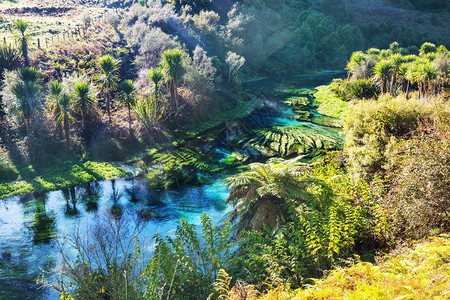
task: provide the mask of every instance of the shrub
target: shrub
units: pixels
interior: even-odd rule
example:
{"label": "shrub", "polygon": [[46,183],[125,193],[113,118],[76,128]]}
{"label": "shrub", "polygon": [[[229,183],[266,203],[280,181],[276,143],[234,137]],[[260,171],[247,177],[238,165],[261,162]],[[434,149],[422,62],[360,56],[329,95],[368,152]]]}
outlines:
{"label": "shrub", "polygon": [[379,88],[378,84],[377,84],[371,79],[358,79],[356,80],[350,81],[347,86],[349,96],[353,98],[360,99],[375,99],[377,98],[380,91]]}
{"label": "shrub", "polygon": [[17,179],[19,175],[19,173],[16,167],[8,160],[3,156],[3,153],[0,152],[2,155],[0,159],[0,182],[8,182],[13,181]]}
{"label": "shrub", "polygon": [[399,237],[415,238],[424,236],[434,231],[449,231],[450,225],[450,116],[442,107],[437,106],[435,111],[442,112],[436,114],[432,122],[425,122],[414,135],[412,139],[404,143],[399,150],[401,154],[394,169],[391,173],[393,183],[384,201],[394,233]]}
{"label": "shrub", "polygon": [[383,170],[389,168],[390,153],[395,149],[401,139],[406,139],[411,132],[417,129],[420,120],[427,117],[429,109],[413,99],[408,100],[403,96],[392,98],[386,95],[375,101],[362,101],[352,105],[349,109],[349,114],[345,121],[344,130],[346,137],[344,146],[344,150],[348,158],[348,169],[354,178],[371,178],[377,173],[384,172]]}

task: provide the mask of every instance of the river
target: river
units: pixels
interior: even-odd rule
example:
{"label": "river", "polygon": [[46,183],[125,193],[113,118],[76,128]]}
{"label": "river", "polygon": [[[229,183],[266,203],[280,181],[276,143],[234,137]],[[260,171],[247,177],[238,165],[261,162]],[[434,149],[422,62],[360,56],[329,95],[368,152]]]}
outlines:
{"label": "river", "polygon": [[[131,217],[152,216],[142,235],[150,238],[157,233],[164,235],[173,235],[181,217],[193,224],[200,225],[200,215],[207,212],[216,223],[224,221],[230,208],[225,202],[228,193],[223,180],[225,173],[212,175],[210,183],[198,186],[183,186],[166,190],[156,190],[149,187],[146,180],[137,178],[109,180],[95,182],[65,190],[46,193],[13,197],[0,200],[0,299],[59,299],[57,292],[47,288],[36,290],[36,278],[43,277],[51,280],[51,272],[58,263],[56,244],[57,238],[70,236],[77,227],[82,231],[104,211],[119,211]],[[244,88],[250,93],[262,98],[263,105],[245,118],[227,122],[210,131],[207,135],[215,134],[215,140],[190,146],[203,150],[207,149],[219,162],[233,155],[250,156],[245,163],[268,158],[236,140],[248,138],[256,128],[269,128],[275,126],[296,126],[319,132],[327,132],[332,136],[338,136],[338,129],[293,119],[294,112],[291,107],[283,103],[286,97],[286,89],[310,89],[322,84],[328,83],[337,75],[333,73],[317,76],[300,76],[285,78],[273,78],[245,83]],[[316,110],[310,107],[309,112],[314,116],[318,116]]]}

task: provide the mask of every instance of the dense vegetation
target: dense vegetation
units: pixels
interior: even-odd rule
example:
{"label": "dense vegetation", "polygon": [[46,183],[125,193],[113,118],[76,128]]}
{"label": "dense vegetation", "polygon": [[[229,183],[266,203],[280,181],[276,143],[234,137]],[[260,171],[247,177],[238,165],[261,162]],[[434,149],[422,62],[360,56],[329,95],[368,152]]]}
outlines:
{"label": "dense vegetation", "polygon": [[[137,239],[151,213],[141,214],[134,225],[124,221],[121,210],[112,210],[92,226],[89,239],[77,233],[58,248],[63,265],[57,281],[51,284],[66,299],[181,299],[228,299],[309,297],[313,298],[381,296],[408,296],[409,290],[396,288],[399,272],[420,297],[443,296],[446,288],[432,280],[435,275],[448,285],[448,238],[444,235],[375,266],[378,252],[389,251],[402,244],[449,231],[450,117],[450,53],[439,30],[427,35],[387,23],[363,25],[351,11],[361,7],[347,1],[187,1],[140,0],[136,3],[107,1],[106,5],[125,8],[96,24],[88,15],[83,18],[82,40],[41,49],[32,47],[31,23],[19,18],[14,23],[15,43],[0,46],[0,197],[64,189],[68,215],[75,214],[68,201],[77,201],[73,186],[101,179],[130,176],[123,163],[133,164],[154,189],[207,182],[212,174],[233,170],[225,180],[230,192],[227,202],[232,207],[228,223],[216,225],[204,214],[200,231],[183,219],[174,236],[165,238],[157,235],[150,246]],[[252,95],[242,89],[245,82],[266,75],[285,75],[346,66],[348,75],[314,91],[290,89],[277,92],[286,97],[283,104],[293,111],[295,121],[310,123],[252,129],[229,141],[234,153],[224,161],[216,158],[210,148],[192,147],[222,122],[245,116],[261,103],[261,95]],[[48,243],[54,235],[54,217],[46,214],[45,199],[38,206],[30,228],[35,232],[33,243]],[[403,10],[416,9],[426,17],[449,7],[445,1],[424,2],[410,0],[397,5]],[[315,286],[303,289],[337,267],[336,271]],[[422,285],[432,282],[433,292],[425,291]],[[427,261],[421,260],[425,252],[432,255]],[[337,128],[342,128],[344,139],[339,136]]]}
{"label": "dense vegetation", "polygon": [[[446,283],[433,285],[432,291],[421,287],[436,276],[447,278],[448,261],[442,257],[449,245],[445,236],[384,260],[380,267],[372,265],[377,251],[386,250],[428,235],[448,232],[450,225],[448,187],[448,127],[450,123],[448,99],[450,55],[446,48],[424,43],[419,56],[402,55],[392,50],[370,50],[368,54],[354,53],[349,64],[349,75],[347,79],[334,81],[318,95],[332,93],[343,102],[353,98],[348,104],[343,122],[346,137],[342,151],[329,153],[324,159],[308,164],[300,160],[302,156],[291,159],[273,158],[264,163],[251,163],[248,169],[226,179],[230,192],[228,201],[233,207],[230,217],[231,232],[228,226],[213,228],[208,217],[203,217],[203,229],[200,237],[186,221],[182,221],[174,239],[155,239],[158,250],[149,262],[139,259],[139,248],[134,252],[137,256],[130,260],[123,255],[114,258],[119,264],[114,266],[145,277],[133,279],[125,286],[114,281],[114,277],[107,276],[99,286],[107,286],[112,279],[118,289],[157,298],[171,293],[175,299],[189,297],[182,293],[187,290],[197,290],[193,299],[219,296],[224,299],[233,299],[241,297],[258,297],[262,291],[262,299],[301,297],[321,298],[371,295],[383,298],[392,295],[404,296],[411,292],[437,296],[444,293]],[[405,73],[419,72],[428,63],[432,70],[439,70],[438,63],[446,65],[443,76],[433,76],[433,81],[421,76],[409,83],[392,69],[385,77],[376,72],[384,64],[394,65],[393,61],[399,61],[399,69],[406,68]],[[350,94],[348,87],[362,80],[370,81],[378,92],[369,97],[365,94]],[[81,271],[68,262],[71,273],[64,279],[65,284],[75,283],[83,289],[72,291],[73,296],[89,287],[76,276]],[[363,73],[372,74],[363,79],[355,75],[354,59],[359,55],[363,56],[359,64],[370,59],[376,61]],[[321,278],[326,270],[347,265],[351,261],[355,266],[331,272],[330,276],[305,290],[293,290],[313,283],[312,278]],[[398,288],[395,282],[399,272],[409,277],[403,279],[411,288]],[[107,272],[98,264],[82,272]],[[144,268],[151,268],[152,272],[136,269],[135,263]],[[416,265],[415,269],[403,266],[403,262]],[[231,249],[224,246],[232,241],[235,246]],[[422,261],[426,252],[432,258]],[[153,291],[154,284],[162,289]],[[420,273],[420,283],[415,277]]]}

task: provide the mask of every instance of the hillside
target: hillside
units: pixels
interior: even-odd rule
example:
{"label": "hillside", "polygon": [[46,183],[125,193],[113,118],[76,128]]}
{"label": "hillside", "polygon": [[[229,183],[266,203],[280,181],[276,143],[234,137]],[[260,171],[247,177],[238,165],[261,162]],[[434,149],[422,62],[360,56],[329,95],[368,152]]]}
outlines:
{"label": "hillside", "polygon": [[[385,48],[393,41],[398,41],[405,48],[413,46],[410,51],[414,52],[416,46],[426,41],[449,46],[448,29],[450,25],[450,13],[449,8],[427,11],[419,10],[411,3],[416,1],[391,2],[375,0],[356,1],[352,0],[286,1],[252,1],[248,0],[234,1],[215,0],[211,2],[175,1],[174,9],[182,19],[182,29],[164,31],[175,35],[192,50],[196,47],[193,44],[200,42],[206,51],[219,57],[223,55],[224,46],[247,58],[246,73],[252,76],[256,73],[273,74],[291,74],[320,69],[344,69],[347,58],[352,52],[372,47]],[[23,18],[32,24],[31,34],[34,38],[32,45],[37,48],[37,38],[40,39],[41,46],[58,42],[66,35],[77,32],[84,27],[88,19],[95,23],[112,16],[120,10],[130,7],[134,1],[98,1],[76,0],[64,1],[48,0],[44,1],[4,0],[0,4],[0,36],[4,36],[8,43],[12,42],[11,18]],[[148,0],[140,2],[154,3]],[[191,26],[199,27],[200,31]]]}

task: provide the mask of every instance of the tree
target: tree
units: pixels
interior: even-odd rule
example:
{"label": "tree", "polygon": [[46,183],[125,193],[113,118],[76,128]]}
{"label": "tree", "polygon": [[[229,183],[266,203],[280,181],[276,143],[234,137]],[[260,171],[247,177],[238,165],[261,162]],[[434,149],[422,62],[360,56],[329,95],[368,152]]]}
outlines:
{"label": "tree", "polygon": [[228,66],[228,82],[234,86],[239,88],[241,84],[240,78],[239,75],[239,71],[241,68],[245,63],[245,58],[233,52],[229,51],[227,54],[226,61],[225,61]]}
{"label": "tree", "polygon": [[118,86],[119,76],[119,62],[114,58],[110,55],[103,55],[99,60],[99,65],[101,72],[97,77],[97,81],[99,82],[101,91],[102,91],[106,101],[106,107],[109,119],[111,122],[110,103],[110,99],[112,91],[116,90]]}
{"label": "tree", "polygon": [[387,83],[388,81],[391,77],[393,72],[393,67],[392,63],[388,60],[383,60],[376,64],[374,69],[375,77],[381,81],[381,93],[386,93],[387,91]]}
{"label": "tree", "polygon": [[160,83],[164,77],[164,74],[162,70],[158,68],[159,69],[152,68],[149,72],[148,76],[153,85],[152,90],[153,88],[153,96],[158,103],[158,97],[160,93],[159,87],[160,85]]}
{"label": "tree", "polygon": [[57,120],[60,113],[58,102],[62,92],[63,88],[62,84],[55,80],[49,83],[49,99],[52,103],[52,114],[54,115],[55,119],[55,123],[57,124],[59,133],[62,135],[62,129],[61,125]]}
{"label": "tree", "polygon": [[80,113],[83,121],[83,127],[85,124],[86,116],[90,110],[94,108],[97,103],[96,99],[93,93],[90,83],[86,81],[77,82],[74,86],[73,94],[74,100],[74,106],[76,111]]}
{"label": "tree", "polygon": [[171,99],[175,104],[177,112],[179,108],[177,87],[179,82],[186,71],[183,65],[184,58],[185,54],[182,50],[178,49],[171,49],[165,51],[162,55],[161,62],[161,66],[167,80],[168,80],[170,93],[171,93]]}
{"label": "tree", "polygon": [[29,36],[26,32],[29,26],[28,22],[22,19],[17,19],[14,24],[20,35],[17,37],[18,41],[21,45],[21,50],[24,61],[25,66],[27,67],[29,66],[28,49],[28,44]]}
{"label": "tree", "polygon": [[32,67],[25,67],[18,70],[17,73],[18,80],[12,85],[11,91],[15,98],[15,102],[13,105],[13,111],[14,111],[24,118],[26,126],[27,134],[28,136],[30,133],[30,122],[35,113],[41,110],[43,106],[43,94],[42,75],[39,70]]}
{"label": "tree", "polygon": [[127,106],[128,110],[129,132],[131,136],[132,133],[131,122],[131,107],[135,105],[136,95],[135,96],[136,91],[136,88],[134,84],[131,80],[124,80],[120,85],[120,92],[119,99],[123,104]]}
{"label": "tree", "polygon": [[391,74],[390,93],[392,95],[394,95],[394,90],[396,85],[397,79],[398,76],[400,71],[400,67],[403,62],[402,57],[400,54],[395,54],[390,57],[389,61],[392,67],[391,69],[392,75]]}
{"label": "tree", "polygon": [[256,163],[250,164],[250,170],[234,176],[228,177],[225,181],[231,191],[226,203],[232,203],[234,207],[230,217],[232,222],[237,221],[236,226],[237,234],[251,225],[253,229],[258,230],[265,224],[272,228],[285,221],[287,211],[284,206],[289,200],[300,199],[307,199],[309,196],[306,190],[308,179],[306,166],[294,160],[270,159],[266,164],[262,163]]}
{"label": "tree", "polygon": [[74,121],[72,114],[73,109],[72,108],[72,99],[69,94],[62,92],[57,99],[57,102],[54,108],[53,112],[56,117],[57,122],[64,130],[67,146],[69,145],[70,140],[69,135],[70,127],[70,123]]}
{"label": "tree", "polygon": [[434,80],[436,79],[437,75],[437,68],[435,64],[430,62],[431,61],[421,59],[417,63],[418,65],[416,70],[417,74],[417,78],[419,85],[419,98],[426,97],[429,90],[430,90]]}

